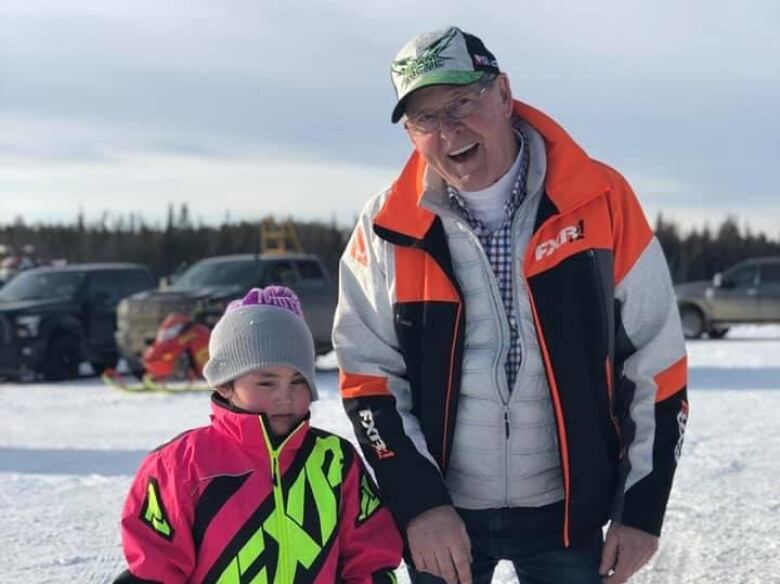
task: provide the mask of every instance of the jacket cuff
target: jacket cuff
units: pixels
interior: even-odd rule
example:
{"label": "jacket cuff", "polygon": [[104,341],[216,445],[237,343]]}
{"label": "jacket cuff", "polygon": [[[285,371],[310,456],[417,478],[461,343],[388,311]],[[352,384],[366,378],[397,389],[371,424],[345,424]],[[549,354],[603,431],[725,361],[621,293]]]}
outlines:
{"label": "jacket cuff", "polygon": [[452,505],[452,500],[444,483],[439,476],[437,480],[429,480],[424,483],[407,481],[401,488],[405,496],[392,500],[388,500],[383,491],[383,500],[387,501],[390,508],[400,528],[405,533],[409,523],[417,516],[430,509],[441,506]]}
{"label": "jacket cuff", "polygon": [[641,482],[631,490],[639,489],[636,493],[631,492],[627,493],[621,516],[618,520],[623,524],[636,528],[656,536],[660,536],[669,494],[652,496],[648,493],[642,493],[643,487]]}

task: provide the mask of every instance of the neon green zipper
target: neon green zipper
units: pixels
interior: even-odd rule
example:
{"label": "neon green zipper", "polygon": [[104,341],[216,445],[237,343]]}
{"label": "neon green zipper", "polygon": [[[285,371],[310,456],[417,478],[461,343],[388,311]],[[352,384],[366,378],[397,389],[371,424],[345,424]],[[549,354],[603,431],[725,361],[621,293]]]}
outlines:
{"label": "neon green zipper", "polygon": [[279,536],[279,568],[282,572],[282,582],[290,582],[289,565],[289,538],[287,532],[285,518],[286,510],[279,459],[280,453],[288,442],[299,430],[304,425],[305,421],[300,422],[299,424],[276,449],[273,448],[271,439],[263,421],[262,416],[258,416],[264,440],[270,455],[271,463],[271,476],[276,514],[277,532]]}

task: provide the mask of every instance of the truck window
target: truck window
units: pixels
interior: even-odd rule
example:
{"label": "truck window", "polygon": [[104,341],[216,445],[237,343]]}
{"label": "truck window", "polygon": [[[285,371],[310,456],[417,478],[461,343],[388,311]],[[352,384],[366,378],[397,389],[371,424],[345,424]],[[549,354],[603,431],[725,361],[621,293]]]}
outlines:
{"label": "truck window", "polygon": [[291,261],[272,261],[266,266],[263,277],[264,285],[280,285],[289,286],[297,284],[299,280],[298,274]]}
{"label": "truck window", "polygon": [[723,275],[723,281],[726,286],[733,288],[745,288],[753,286],[756,284],[757,269],[755,265],[750,265],[746,266],[741,266],[727,272]]}
{"label": "truck window", "polygon": [[148,273],[140,270],[127,270],[119,274],[118,282],[121,290],[120,295],[123,298],[142,291],[151,289],[155,287],[155,283]]}
{"label": "truck window", "polygon": [[42,271],[34,270],[20,273],[4,286],[0,292],[0,301],[10,301],[37,300],[51,298],[74,298],[84,280],[85,276],[84,272],[70,271]]}
{"label": "truck window", "polygon": [[96,303],[97,306],[113,306],[117,304],[120,299],[119,284],[117,281],[118,273],[109,271],[99,271],[91,274],[89,280],[86,292],[86,298],[89,302]]}
{"label": "truck window", "polygon": [[761,266],[761,283],[764,285],[769,285],[776,286],[780,285],[780,263],[775,264],[769,263]]}
{"label": "truck window", "polygon": [[302,281],[308,283],[324,283],[325,279],[323,272],[320,266],[316,261],[310,260],[303,260],[296,263]]}
{"label": "truck window", "polygon": [[251,259],[222,260],[218,261],[206,260],[198,262],[189,268],[181,277],[176,280],[172,287],[173,290],[193,290],[198,288],[216,286],[237,286],[244,290],[256,285],[264,266],[264,262],[249,258]]}

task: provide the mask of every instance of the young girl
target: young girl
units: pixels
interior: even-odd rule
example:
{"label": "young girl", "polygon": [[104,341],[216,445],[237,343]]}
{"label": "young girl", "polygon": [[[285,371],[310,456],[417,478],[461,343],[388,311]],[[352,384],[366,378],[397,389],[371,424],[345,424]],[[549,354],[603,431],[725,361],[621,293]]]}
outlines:
{"label": "young girl", "polygon": [[121,514],[122,542],[129,569],[115,580],[120,583],[244,583],[283,584],[351,582],[355,583],[394,582],[393,570],[401,561],[402,541],[390,513],[381,505],[376,488],[353,447],[347,440],[308,425],[309,405],[317,396],[314,371],[314,344],[296,296],[287,287],[252,289],[243,299],[232,302],[212,332],[209,344],[210,361],[204,367],[205,378],[213,388],[211,425],[187,431],[150,454],[141,465]]}

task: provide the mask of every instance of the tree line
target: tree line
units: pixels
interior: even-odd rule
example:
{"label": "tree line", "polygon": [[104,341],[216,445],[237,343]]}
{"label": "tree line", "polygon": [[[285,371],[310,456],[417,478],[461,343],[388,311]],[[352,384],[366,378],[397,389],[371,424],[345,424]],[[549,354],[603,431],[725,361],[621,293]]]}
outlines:
{"label": "tree line", "polygon": [[[257,221],[224,221],[221,225],[209,226],[193,222],[187,205],[183,204],[177,209],[170,205],[164,225],[147,223],[139,214],[111,216],[106,213],[99,219],[87,222],[81,213],[73,224],[42,224],[28,225],[19,217],[12,224],[0,225],[0,243],[18,250],[27,245],[34,246],[36,256],[43,261],[64,259],[71,263],[111,261],[134,262],[145,264],[159,277],[176,273],[198,260],[209,256],[260,252],[268,217]],[[655,224],[655,231],[668,261],[673,281],[678,282],[709,278],[742,259],[757,256],[780,255],[780,241],[740,228],[735,218],[728,217],[715,230],[705,227],[684,233],[676,223],[658,215]],[[338,260],[347,242],[351,229],[332,222],[291,220],[297,232],[303,252],[319,255],[333,276],[337,273]]]}
{"label": "tree line", "polygon": [[[142,216],[135,214],[112,216],[105,212],[100,219],[87,222],[81,212],[73,224],[42,224],[28,225],[20,218],[7,225],[0,225],[0,243],[19,252],[25,246],[32,246],[37,260],[44,263],[63,259],[70,263],[95,262],[131,262],[145,264],[158,277],[168,276],[181,271],[198,260],[212,256],[262,252],[263,231],[270,229],[269,222],[281,225],[270,216],[254,221],[225,221],[220,225],[194,224],[187,205],[175,209],[170,205],[165,225],[147,223]],[[349,229],[332,222],[290,220],[295,229],[300,245],[304,252],[318,255],[332,274],[336,275],[339,258],[351,233]]]}
{"label": "tree line", "polygon": [[762,233],[753,233],[748,227],[740,229],[736,219],[728,216],[714,231],[706,226],[700,229],[694,229],[683,235],[677,224],[664,218],[660,213],[655,222],[655,233],[664,251],[674,283],[713,278],[714,273],[721,272],[738,261],[751,257],[770,256],[780,256],[780,241],[769,237]]}

